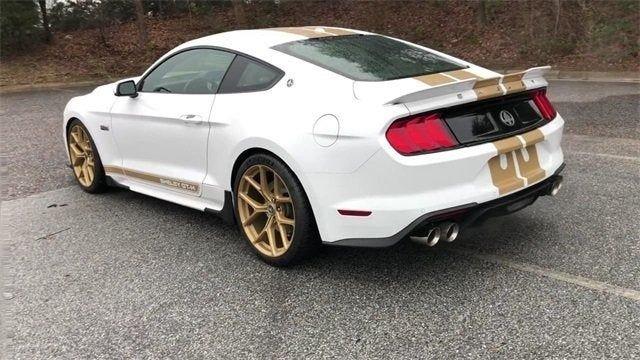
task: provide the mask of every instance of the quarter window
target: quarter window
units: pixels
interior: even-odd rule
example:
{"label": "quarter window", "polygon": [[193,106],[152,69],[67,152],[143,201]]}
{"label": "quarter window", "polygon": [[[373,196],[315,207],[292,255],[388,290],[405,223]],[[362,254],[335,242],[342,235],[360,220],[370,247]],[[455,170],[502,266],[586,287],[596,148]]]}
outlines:
{"label": "quarter window", "polygon": [[243,56],[238,55],[234,60],[230,67],[228,72],[220,88],[220,93],[231,93],[257,91],[265,90],[271,87],[282,77],[283,73],[279,70],[270,66],[247,58]]}
{"label": "quarter window", "polygon": [[151,92],[185,94],[212,94],[216,93],[226,72],[236,55],[225,51],[210,49],[194,49],[179,53],[166,60],[150,72],[143,80],[141,92]]}

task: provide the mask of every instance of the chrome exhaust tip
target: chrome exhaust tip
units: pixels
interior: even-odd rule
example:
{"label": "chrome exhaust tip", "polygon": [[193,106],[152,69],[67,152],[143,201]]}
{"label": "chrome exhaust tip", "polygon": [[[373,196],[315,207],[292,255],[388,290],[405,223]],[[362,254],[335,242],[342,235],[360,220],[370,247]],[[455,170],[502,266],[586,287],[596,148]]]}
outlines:
{"label": "chrome exhaust tip", "polygon": [[441,233],[441,232],[440,228],[436,226],[432,228],[427,232],[425,236],[421,237],[422,236],[410,236],[410,239],[415,242],[431,247],[437,244],[440,239]]}
{"label": "chrome exhaust tip", "polygon": [[453,222],[446,222],[441,225],[442,230],[441,231],[442,236],[446,242],[452,242],[458,238],[460,228],[458,224]]}
{"label": "chrome exhaust tip", "polygon": [[556,196],[559,192],[562,187],[563,183],[563,181],[561,178],[553,183],[550,192],[549,190],[549,195],[554,196]]}

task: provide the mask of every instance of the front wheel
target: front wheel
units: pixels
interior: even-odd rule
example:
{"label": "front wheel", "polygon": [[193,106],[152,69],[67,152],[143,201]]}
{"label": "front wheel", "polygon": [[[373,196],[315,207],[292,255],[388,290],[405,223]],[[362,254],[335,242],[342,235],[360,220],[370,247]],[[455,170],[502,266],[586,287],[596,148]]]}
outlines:
{"label": "front wheel", "polygon": [[73,170],[75,179],[83,190],[90,193],[97,193],[105,191],[107,187],[105,175],[101,160],[92,138],[84,125],[78,120],[71,121],[67,135],[67,143],[71,165]]}
{"label": "front wheel", "polygon": [[241,230],[252,247],[264,261],[272,265],[283,266],[298,262],[311,253],[316,247],[318,243],[317,232],[311,208],[301,185],[288,167],[280,160],[272,156],[264,154],[258,154],[250,157],[243,162],[238,171],[234,186],[236,201],[236,216]]}

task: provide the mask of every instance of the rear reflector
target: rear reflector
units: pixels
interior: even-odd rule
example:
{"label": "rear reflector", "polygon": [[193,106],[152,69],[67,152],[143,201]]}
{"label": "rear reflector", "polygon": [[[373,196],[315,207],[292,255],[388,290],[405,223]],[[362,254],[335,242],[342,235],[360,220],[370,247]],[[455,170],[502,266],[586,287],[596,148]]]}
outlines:
{"label": "rear reflector", "polygon": [[459,144],[450,131],[438,113],[433,113],[429,114],[424,114],[399,120],[391,124],[386,133],[386,137],[392,147],[402,155],[408,155],[439,151],[459,145]]}
{"label": "rear reflector", "polygon": [[546,89],[542,89],[535,92],[533,98],[534,102],[538,108],[543,118],[547,120],[553,120],[556,116],[556,111],[553,106],[548,99],[546,95]]}
{"label": "rear reflector", "polygon": [[338,209],[339,214],[346,216],[368,216],[373,212],[369,211],[357,210],[352,210]]}

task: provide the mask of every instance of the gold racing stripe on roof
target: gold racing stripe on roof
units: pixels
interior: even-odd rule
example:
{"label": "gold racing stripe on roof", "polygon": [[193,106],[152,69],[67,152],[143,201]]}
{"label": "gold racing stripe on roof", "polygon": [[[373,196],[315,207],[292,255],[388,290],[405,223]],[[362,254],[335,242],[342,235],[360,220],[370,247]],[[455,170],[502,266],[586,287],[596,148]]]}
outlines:
{"label": "gold racing stripe on roof", "polygon": [[337,28],[327,27],[323,27],[307,26],[305,27],[290,27],[272,28],[268,30],[271,30],[285,32],[297,35],[304,36],[308,38],[315,38],[333,36],[351,35],[356,33],[352,31]]}

